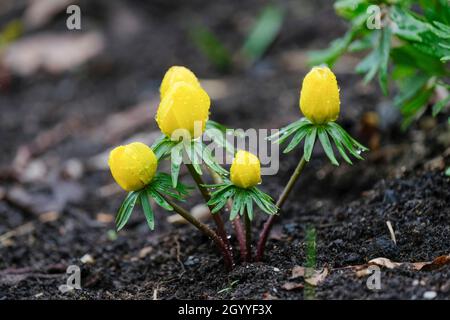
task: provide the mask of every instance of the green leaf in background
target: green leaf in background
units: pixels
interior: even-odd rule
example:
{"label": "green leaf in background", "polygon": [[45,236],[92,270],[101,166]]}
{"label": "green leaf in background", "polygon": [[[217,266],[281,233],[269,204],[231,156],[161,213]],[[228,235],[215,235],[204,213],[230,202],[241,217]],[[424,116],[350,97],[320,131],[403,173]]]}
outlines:
{"label": "green leaf in background", "polygon": [[343,17],[347,19],[352,19],[362,12],[365,12],[369,4],[366,0],[339,0],[334,3],[334,8],[337,13],[338,14]]}
{"label": "green leaf in background", "polygon": [[450,95],[447,96],[447,97],[440,101],[439,101],[433,105],[432,110],[432,112],[433,116],[437,116],[442,110],[445,107],[450,104]]}
{"label": "green leaf in background", "polygon": [[384,27],[382,30],[380,47],[379,48],[380,61],[379,72],[378,76],[380,86],[384,94],[387,95],[388,93],[388,82],[387,75],[389,60],[391,44],[391,29],[388,27]]}
{"label": "green leaf in background", "polygon": [[447,176],[450,176],[450,167],[448,167],[445,172],[446,177]]}
{"label": "green leaf in background", "polygon": [[390,17],[396,25],[393,31],[394,34],[406,40],[421,42],[422,38],[420,34],[429,30],[428,25],[424,22],[415,17],[411,12],[406,9],[399,6],[393,6],[390,12]]}
{"label": "green leaf in background", "polygon": [[417,95],[420,90],[427,84],[428,80],[428,76],[424,74],[419,72],[417,74],[405,77],[400,84],[399,88],[399,92],[394,99],[394,105],[400,108],[402,104],[403,104],[410,99]]}
{"label": "green leaf in background", "polygon": [[265,7],[252,28],[241,50],[243,56],[250,62],[254,62],[262,57],[262,56],[273,42],[279,33],[281,29],[284,18],[284,12],[280,7],[273,5],[269,5]]}
{"label": "green leaf in background", "polygon": [[327,64],[331,68],[338,59],[345,51],[352,41],[354,36],[356,32],[351,28],[343,37],[333,40],[327,49],[312,51],[308,54],[308,65],[314,66],[315,65],[319,65],[323,63]]}
{"label": "green leaf in background", "polygon": [[218,69],[223,72],[229,71],[232,61],[231,55],[227,48],[223,44],[210,30],[203,26],[198,26],[191,29],[190,35],[194,43],[197,47],[209,60]]}

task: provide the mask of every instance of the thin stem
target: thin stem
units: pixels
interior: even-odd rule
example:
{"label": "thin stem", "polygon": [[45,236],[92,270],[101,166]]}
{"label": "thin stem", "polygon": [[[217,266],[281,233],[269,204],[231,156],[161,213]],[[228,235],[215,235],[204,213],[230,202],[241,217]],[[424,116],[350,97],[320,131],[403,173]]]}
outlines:
{"label": "thin stem", "polygon": [[[280,196],[277,201],[276,204],[278,208],[278,214],[281,210],[283,205],[287,199],[305,166],[307,162],[303,155],[289,180]],[[256,261],[261,261],[262,257],[263,258],[266,242],[277,215],[271,215],[265,223],[261,232],[260,235],[257,247]]]}
{"label": "thin stem", "polygon": [[[224,225],[223,221],[219,213],[212,214],[213,206],[208,206],[217,228],[217,232],[222,239],[229,251],[232,257],[232,248],[229,241]],[[196,184],[206,203],[211,199],[209,191],[204,187],[205,183],[201,177],[194,168],[192,164],[185,164]]]}
{"label": "thin stem", "polygon": [[223,256],[226,269],[229,271],[233,269],[233,263],[232,258],[228,249],[221,237],[219,237],[208,225],[204,224],[195,218],[185,209],[180,206],[163,194],[161,193],[159,194],[173,207],[174,211],[181,215],[185,219],[193,225],[207,236],[214,241],[219,248]]}
{"label": "thin stem", "polygon": [[247,213],[245,211],[244,216],[244,217],[246,236],[246,248],[247,254],[246,259],[249,263],[252,259],[252,254],[251,245],[252,241],[251,226],[251,222]]}
{"label": "thin stem", "polygon": [[[232,225],[235,231],[236,237],[237,239],[239,244],[241,261],[246,263],[247,259],[247,252],[246,241],[240,217],[239,218],[239,214],[232,222]],[[208,167],[210,174],[215,182],[215,183],[219,184],[223,182],[223,180],[220,175]],[[230,199],[227,203],[228,210],[231,211],[232,203]]]}
{"label": "thin stem", "polygon": [[242,225],[241,220],[239,216],[237,216],[232,222],[232,224],[234,228],[239,245],[241,258],[242,261],[245,262],[247,261],[247,257],[248,255],[246,238],[244,234],[244,231]]}

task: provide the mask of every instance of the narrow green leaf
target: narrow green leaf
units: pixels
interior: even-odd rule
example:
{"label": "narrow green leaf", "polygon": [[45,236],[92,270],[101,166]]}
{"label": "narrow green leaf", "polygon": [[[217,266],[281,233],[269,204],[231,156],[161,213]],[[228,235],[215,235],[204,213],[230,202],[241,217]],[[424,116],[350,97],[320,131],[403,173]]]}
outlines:
{"label": "narrow green leaf", "polygon": [[185,144],[185,150],[194,169],[199,175],[202,175],[201,165],[201,162],[199,158],[200,156],[201,158],[202,154],[198,155],[196,147],[196,144],[201,143],[200,141],[193,141],[189,144]]}
{"label": "narrow green leaf", "polygon": [[391,36],[392,36],[390,27],[384,27],[382,31],[381,41],[379,50],[380,52],[380,57],[379,76],[379,80],[380,86],[384,94],[387,95],[388,93],[388,82],[387,77],[389,57],[390,53],[391,43]]}
{"label": "narrow green leaf", "polygon": [[442,109],[450,103],[450,95],[447,96],[447,97],[442,100],[439,101],[433,105],[432,110],[433,116],[437,116],[442,110]]}
{"label": "narrow green leaf", "polygon": [[119,211],[118,215],[116,219],[116,225],[117,231],[120,231],[125,225],[128,221],[130,217],[140,193],[140,191],[133,191],[128,194],[121,207]]}
{"label": "narrow green leaf", "polygon": [[246,199],[246,213],[248,216],[250,221],[252,221],[254,217],[253,210],[253,198],[250,196],[249,195]]}
{"label": "narrow green leaf", "polygon": [[304,150],[304,154],[305,160],[309,162],[311,157],[315,142],[317,133],[317,129],[318,128],[314,127],[310,129],[309,128],[307,135],[305,139]]}
{"label": "narrow green leaf", "polygon": [[339,164],[334,155],[333,149],[328,136],[325,129],[321,127],[318,129],[318,133],[319,139],[326,154],[332,163],[334,165],[338,166]]}
{"label": "narrow green leaf", "polygon": [[304,138],[307,134],[308,132],[308,128],[302,127],[296,133],[290,142],[288,146],[284,149],[283,153],[287,153],[293,150]]}
{"label": "narrow green leaf", "polygon": [[153,190],[149,189],[148,190],[148,195],[153,198],[158,205],[164,209],[168,211],[173,211],[173,207],[157,192]]}
{"label": "narrow green leaf", "polygon": [[191,29],[190,35],[198,49],[207,57],[209,61],[213,64],[221,71],[226,71],[230,69],[232,62],[231,55],[229,51],[224,45],[217,37],[214,33],[207,28],[203,26],[198,26]]}
{"label": "narrow green leaf", "polygon": [[258,60],[266,51],[273,42],[281,29],[284,17],[283,9],[273,5],[267,5],[263,10],[260,16],[258,17],[256,22],[246,40],[241,50],[242,54],[251,62]]}
{"label": "narrow green leaf", "polygon": [[183,161],[183,142],[179,142],[176,146],[172,148],[171,153],[171,171],[172,185],[174,188],[177,187],[178,182],[178,178],[182,161]]}
{"label": "narrow green leaf", "polygon": [[326,129],[328,133],[332,138],[339,152],[344,160],[348,163],[352,165],[353,164],[351,160],[346,153],[342,143],[340,139],[341,138],[339,134],[336,134],[335,130],[334,130],[328,126],[327,127]]}
{"label": "narrow green leaf", "polygon": [[140,195],[140,200],[147,223],[150,229],[150,230],[154,230],[154,214],[148,199],[148,195],[146,192],[142,192]]}

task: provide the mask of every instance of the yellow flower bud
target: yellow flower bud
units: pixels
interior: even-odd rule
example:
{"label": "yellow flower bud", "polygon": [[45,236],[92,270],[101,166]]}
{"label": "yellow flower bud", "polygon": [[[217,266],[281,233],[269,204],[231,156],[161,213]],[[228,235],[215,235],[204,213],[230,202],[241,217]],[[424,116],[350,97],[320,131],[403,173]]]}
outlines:
{"label": "yellow flower bud", "polygon": [[302,112],[312,123],[319,124],[324,124],[331,121],[335,121],[339,117],[340,105],[339,90],[336,78],[333,72],[328,67],[315,67],[304,77],[300,95],[300,107]]}
{"label": "yellow flower bud", "polygon": [[249,152],[243,150],[239,150],[236,154],[230,169],[230,177],[233,184],[239,187],[244,188],[249,188],[261,183],[260,164],[258,157]]}
{"label": "yellow flower bud", "polygon": [[207,93],[199,86],[195,86],[186,82],[177,82],[168,89],[160,103],[156,116],[156,120],[160,129],[166,136],[171,137],[175,130],[179,129],[183,129],[189,132],[191,139],[200,137],[204,131],[209,115],[210,99]]}
{"label": "yellow flower bud", "polygon": [[160,88],[160,96],[162,100],[167,92],[175,83],[180,82],[185,82],[197,87],[200,87],[200,84],[197,78],[193,72],[187,68],[182,66],[173,66],[166,72],[162,81]]}
{"label": "yellow flower bud", "polygon": [[140,142],[136,142],[123,146],[119,146],[112,150],[110,154],[108,163],[113,177],[118,184],[126,191],[135,191],[140,189],[149,184],[154,177],[157,167],[157,159],[152,149]]}

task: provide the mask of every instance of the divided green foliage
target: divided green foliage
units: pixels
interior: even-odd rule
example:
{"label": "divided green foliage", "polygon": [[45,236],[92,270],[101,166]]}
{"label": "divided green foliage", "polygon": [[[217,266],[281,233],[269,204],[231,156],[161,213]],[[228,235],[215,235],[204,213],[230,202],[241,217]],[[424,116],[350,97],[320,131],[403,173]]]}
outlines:
{"label": "divided green foliage", "polygon": [[362,160],[361,153],[369,150],[350,136],[339,124],[332,122],[322,125],[315,125],[305,118],[303,118],[283,128],[275,134],[267,138],[273,142],[281,144],[291,137],[293,138],[283,152],[287,153],[291,151],[296,147],[304,140],[304,156],[306,161],[310,160],[317,136],[327,156],[334,165],[339,165],[334,153],[332,142],[333,142],[340,155],[347,163],[352,164],[351,160],[347,154],[347,152],[356,158]]}
{"label": "divided green foliage", "polygon": [[[450,59],[450,2],[446,0],[423,0],[419,1],[403,0],[394,1],[348,0],[339,0],[335,2],[335,11],[352,24],[344,36],[332,42],[328,49],[310,52],[310,63],[314,65],[325,63],[331,66],[346,52],[367,51],[369,52],[356,67],[357,72],[363,74],[366,82],[370,81],[376,77],[384,94],[388,94],[389,73],[394,81],[398,89],[394,100],[404,117],[404,129],[419,116],[420,116],[433,98],[435,90],[439,87],[448,88],[449,84],[445,83],[450,75],[450,71],[447,63]],[[449,99],[444,97],[441,101],[436,102],[433,107],[433,115],[437,115],[450,103]],[[379,28],[368,28],[375,22],[380,22]],[[392,73],[388,72],[391,63]]]}
{"label": "divided green foliage", "polygon": [[284,18],[284,13],[282,9],[273,5],[268,5],[263,10],[257,19],[246,40],[241,50],[242,53],[251,63],[261,58],[279,34]]}
{"label": "divided green foliage", "polygon": [[[159,160],[171,157],[171,175],[173,187],[177,186],[180,169],[184,159],[188,161],[199,175],[202,175],[202,168],[201,164],[203,163],[209,168],[221,176],[225,176],[229,173],[218,164],[211,149],[212,145],[207,145],[202,142],[201,139],[196,139],[188,141],[173,141],[168,137],[162,134],[151,147]],[[224,148],[228,152],[234,154],[234,147],[226,140],[226,132],[227,128],[213,121],[209,120],[206,127],[205,134],[207,136],[217,145]]]}
{"label": "divided green foliage", "polygon": [[245,189],[236,186],[230,181],[225,178],[223,183],[211,185],[205,185],[205,187],[213,189],[208,205],[213,207],[212,212],[213,213],[220,211],[230,200],[232,203],[229,220],[234,220],[238,214],[242,216],[246,214],[251,221],[254,217],[254,204],[256,204],[261,210],[267,214],[272,215],[277,213],[278,209],[270,196],[260,190],[256,187]]}
{"label": "divided green foliage", "polygon": [[149,185],[140,190],[129,192],[121,206],[116,217],[116,225],[117,231],[120,231],[126,224],[131,216],[134,208],[137,203],[140,203],[148,225],[150,230],[154,230],[154,214],[149,199],[152,198],[155,202],[157,204],[166,210],[171,211],[173,210],[172,206],[166,201],[164,197],[170,197],[180,201],[184,201],[184,199],[189,193],[190,188],[180,183],[174,189],[172,186],[172,179],[168,174],[162,173],[157,173],[156,175]]}

